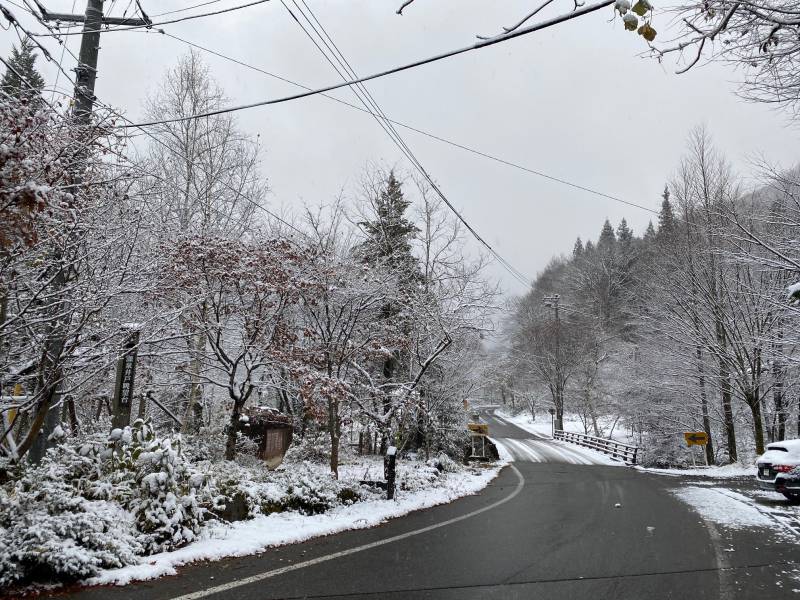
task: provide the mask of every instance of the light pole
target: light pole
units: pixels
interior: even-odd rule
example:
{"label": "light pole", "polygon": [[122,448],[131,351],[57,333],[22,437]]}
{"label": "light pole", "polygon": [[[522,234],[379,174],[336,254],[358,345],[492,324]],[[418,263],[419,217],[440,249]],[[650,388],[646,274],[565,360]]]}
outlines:
{"label": "light pole", "polygon": [[550,407],[549,412],[551,416],[551,437],[553,437],[554,439],[555,425],[555,409],[551,408]]}

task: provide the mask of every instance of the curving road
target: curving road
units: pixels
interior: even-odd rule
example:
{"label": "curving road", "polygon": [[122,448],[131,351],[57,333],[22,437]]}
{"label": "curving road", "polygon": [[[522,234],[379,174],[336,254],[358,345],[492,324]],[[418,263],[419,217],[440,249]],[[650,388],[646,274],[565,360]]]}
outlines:
{"label": "curving road", "polygon": [[415,513],[372,529],[349,532],[283,548],[260,555],[190,566],[178,576],[125,587],[79,590],[73,595],[85,599],[233,598],[251,600],[287,598],[474,599],[569,599],[768,598],[799,597],[776,579],[794,548],[765,548],[755,533],[738,533],[732,536],[709,525],[667,490],[680,482],[673,478],[650,475],[626,467],[595,464],[591,454],[526,432],[487,413],[491,434],[512,453],[516,461],[479,495]]}

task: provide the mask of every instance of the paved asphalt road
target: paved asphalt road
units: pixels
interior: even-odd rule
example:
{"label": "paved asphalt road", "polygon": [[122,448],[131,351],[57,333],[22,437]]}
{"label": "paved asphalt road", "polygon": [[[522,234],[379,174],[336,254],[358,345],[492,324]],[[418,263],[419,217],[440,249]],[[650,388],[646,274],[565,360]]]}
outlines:
{"label": "paved asphalt road", "polygon": [[[767,544],[765,531],[727,532],[703,522],[698,515],[668,492],[668,487],[680,485],[680,479],[646,474],[626,467],[593,465],[579,450],[570,451],[544,438],[539,438],[487,413],[491,434],[513,453],[516,461],[479,495],[409,515],[372,529],[344,533],[270,551],[261,555],[187,566],[176,576],[124,587],[75,590],[70,596],[86,600],[197,598],[263,600],[283,598],[480,599],[633,599],[798,598],[799,583],[783,576],[789,562],[798,558],[795,545]],[[266,576],[270,571],[308,562],[306,566]],[[359,550],[354,549],[398,536],[394,541]],[[465,516],[504,500],[502,504],[471,516]],[[432,527],[453,519],[457,521],[442,526]]]}

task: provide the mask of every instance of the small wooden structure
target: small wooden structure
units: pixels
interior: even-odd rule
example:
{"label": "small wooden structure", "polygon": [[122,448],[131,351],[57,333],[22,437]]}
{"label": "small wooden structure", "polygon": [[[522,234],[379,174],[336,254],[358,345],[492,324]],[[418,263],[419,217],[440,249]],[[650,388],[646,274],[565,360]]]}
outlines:
{"label": "small wooden structure", "polygon": [[244,410],[245,419],[240,424],[241,430],[258,444],[257,456],[265,461],[269,469],[273,469],[280,465],[292,441],[293,427],[291,417],[271,407],[262,406],[248,408]]}

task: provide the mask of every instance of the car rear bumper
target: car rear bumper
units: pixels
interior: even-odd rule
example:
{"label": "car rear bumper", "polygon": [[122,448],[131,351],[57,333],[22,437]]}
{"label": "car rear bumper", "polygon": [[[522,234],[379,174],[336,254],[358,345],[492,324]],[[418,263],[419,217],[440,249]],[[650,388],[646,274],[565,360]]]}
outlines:
{"label": "car rear bumper", "polygon": [[765,480],[758,478],[756,479],[758,487],[762,489],[767,490],[775,491],[775,480]]}

